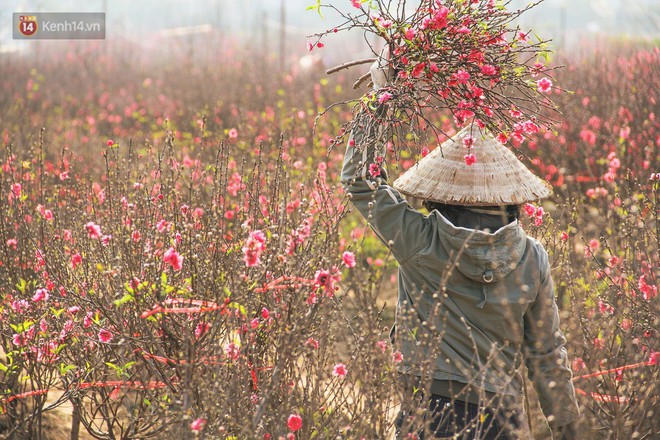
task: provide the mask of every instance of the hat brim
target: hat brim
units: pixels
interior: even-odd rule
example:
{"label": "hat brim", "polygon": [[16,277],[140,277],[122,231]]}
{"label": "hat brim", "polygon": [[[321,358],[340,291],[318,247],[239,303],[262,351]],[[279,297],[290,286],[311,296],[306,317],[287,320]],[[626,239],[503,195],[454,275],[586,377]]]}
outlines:
{"label": "hat brim", "polygon": [[[552,188],[550,184],[536,176],[506,147],[494,138],[490,133],[471,126],[465,128],[419,161],[397,179],[393,186],[403,194],[417,198],[441,203],[468,206],[518,205],[543,199],[552,194]],[[475,164],[467,165],[464,156],[470,152],[477,156]],[[463,145],[463,139],[469,135],[474,137],[473,147],[469,149]]]}

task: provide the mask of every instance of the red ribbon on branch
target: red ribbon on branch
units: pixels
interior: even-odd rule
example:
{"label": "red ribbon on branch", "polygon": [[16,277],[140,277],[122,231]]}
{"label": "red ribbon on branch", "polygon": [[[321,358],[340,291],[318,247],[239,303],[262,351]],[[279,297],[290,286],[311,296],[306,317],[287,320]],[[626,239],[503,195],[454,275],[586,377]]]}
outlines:
{"label": "red ribbon on branch", "polygon": [[[152,381],[145,383],[138,381],[98,381],[94,382],[82,382],[76,385],[79,389],[100,388],[108,387],[117,388],[125,388],[127,387],[133,389],[160,389],[168,387],[166,383],[159,381]],[[33,390],[0,399],[0,407],[3,414],[6,410],[6,405],[15,400],[46,394],[51,390],[49,389],[40,389],[38,390]]]}
{"label": "red ribbon on branch", "polygon": [[[224,304],[219,305],[212,301],[187,299],[185,298],[168,298],[162,302],[162,305],[158,304],[156,305],[150,310],[143,312],[139,317],[143,319],[158,313],[169,314],[173,313],[176,314],[201,313],[216,311],[220,310],[221,312],[225,310],[228,301]],[[187,304],[187,307],[163,307],[175,304]]]}
{"label": "red ribbon on branch", "polygon": [[[144,358],[151,359],[163,364],[170,365],[174,364],[185,365],[190,363],[184,359],[179,360],[152,354],[144,350],[140,350],[139,352]],[[226,363],[219,361],[216,357],[209,358],[203,357],[198,361],[206,365],[223,365]]]}
{"label": "red ribbon on branch", "polygon": [[49,391],[50,390],[47,389],[43,390],[34,390],[15,395],[10,396],[7,398],[3,398],[0,402],[2,406],[3,410],[4,410],[4,406],[14,400],[45,394],[49,392]]}
{"label": "red ribbon on branch", "polygon": [[[253,291],[256,293],[261,293],[272,290],[281,290],[289,288],[297,288],[311,286],[315,285],[317,283],[313,280],[295,276],[281,276],[276,279],[271,281],[260,288],[257,288]],[[293,281],[294,283],[285,284],[283,283],[287,281]]]}
{"label": "red ribbon on branch", "polygon": [[117,388],[115,387],[123,388],[127,387],[133,389],[159,389],[166,388],[167,384],[161,381],[150,381],[146,383],[146,384],[140,381],[97,381],[95,382],[83,382],[77,385],[80,389],[97,388],[110,387]]}
{"label": "red ribbon on branch", "polygon": [[614,402],[620,404],[624,404],[630,401],[630,399],[626,397],[609,395],[608,394],[604,394],[593,392],[588,393],[580,388],[576,388],[575,391],[579,394],[585,396],[591,396],[594,400],[602,402]]}
{"label": "red ribbon on branch", "polygon": [[621,372],[626,370],[635,369],[647,366],[655,365],[658,363],[654,360],[649,360],[649,361],[632,364],[624,366],[596,372],[579,376],[573,378],[573,381],[588,378],[601,376],[613,373],[617,374]]}
{"label": "red ribbon on branch", "polygon": [[[632,364],[596,372],[574,377],[573,381],[589,378],[602,376],[610,374],[619,374],[626,370],[636,369],[648,366],[657,365],[657,361],[653,355],[649,361]],[[592,392],[587,392],[577,387],[575,390],[580,395],[592,397],[594,400],[602,402],[612,402],[620,404],[628,403],[630,399],[626,397]]]}

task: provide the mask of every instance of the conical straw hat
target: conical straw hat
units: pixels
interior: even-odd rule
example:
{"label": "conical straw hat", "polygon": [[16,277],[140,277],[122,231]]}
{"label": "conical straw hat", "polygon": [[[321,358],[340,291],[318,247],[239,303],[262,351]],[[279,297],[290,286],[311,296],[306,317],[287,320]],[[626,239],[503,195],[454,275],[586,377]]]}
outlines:
{"label": "conical straw hat", "polygon": [[[548,183],[534,175],[512,152],[493,137],[489,132],[480,130],[475,125],[464,129],[431,152],[403,174],[394,183],[394,187],[404,194],[420,199],[455,205],[472,206],[490,206],[519,204],[538,200],[548,197],[552,191]],[[468,152],[476,155],[476,163],[467,166],[464,157]],[[462,140],[468,135],[473,135],[474,143],[472,148],[466,148]]]}

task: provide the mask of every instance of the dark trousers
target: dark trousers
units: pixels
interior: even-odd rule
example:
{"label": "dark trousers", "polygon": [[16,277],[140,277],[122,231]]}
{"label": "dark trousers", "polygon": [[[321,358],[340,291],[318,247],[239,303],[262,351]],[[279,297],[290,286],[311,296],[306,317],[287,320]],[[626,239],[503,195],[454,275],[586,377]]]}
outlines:
{"label": "dark trousers", "polygon": [[397,439],[412,439],[421,440],[430,439],[453,438],[463,440],[515,440],[519,437],[513,433],[520,428],[520,422],[517,414],[506,414],[502,408],[495,409],[431,394],[428,400],[428,411],[422,416],[423,420],[419,421],[412,420],[404,411],[400,412],[395,422]]}

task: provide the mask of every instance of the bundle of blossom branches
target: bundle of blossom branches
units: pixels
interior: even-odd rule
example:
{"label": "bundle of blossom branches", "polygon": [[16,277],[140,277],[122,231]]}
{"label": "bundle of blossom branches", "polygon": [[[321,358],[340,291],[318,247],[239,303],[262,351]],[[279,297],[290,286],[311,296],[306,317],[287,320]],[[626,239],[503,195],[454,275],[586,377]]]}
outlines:
{"label": "bundle of blossom branches", "polygon": [[[342,69],[379,60],[389,70],[390,78],[386,87],[365,93],[358,108],[373,108],[387,102],[388,112],[378,112],[376,123],[388,125],[387,140],[397,139],[397,147],[429,141],[444,134],[441,116],[450,113],[458,127],[473,123],[489,129],[503,144],[512,138],[517,145],[528,135],[552,125],[552,112],[556,109],[547,96],[555,87],[547,74],[552,70],[544,64],[548,59],[547,42],[513,25],[519,16],[541,2],[532,3],[522,10],[507,11],[509,1],[489,0],[424,0],[412,8],[407,0],[351,0],[347,13],[339,5],[324,4],[320,1],[310,9],[331,8],[345,20],[340,26],[312,36],[308,48],[323,47],[322,38],[337,32],[360,29],[365,35],[364,41],[379,41],[385,49],[371,45],[375,58],[352,61],[327,71],[332,73]],[[354,84],[357,88],[369,77],[366,73]]]}

